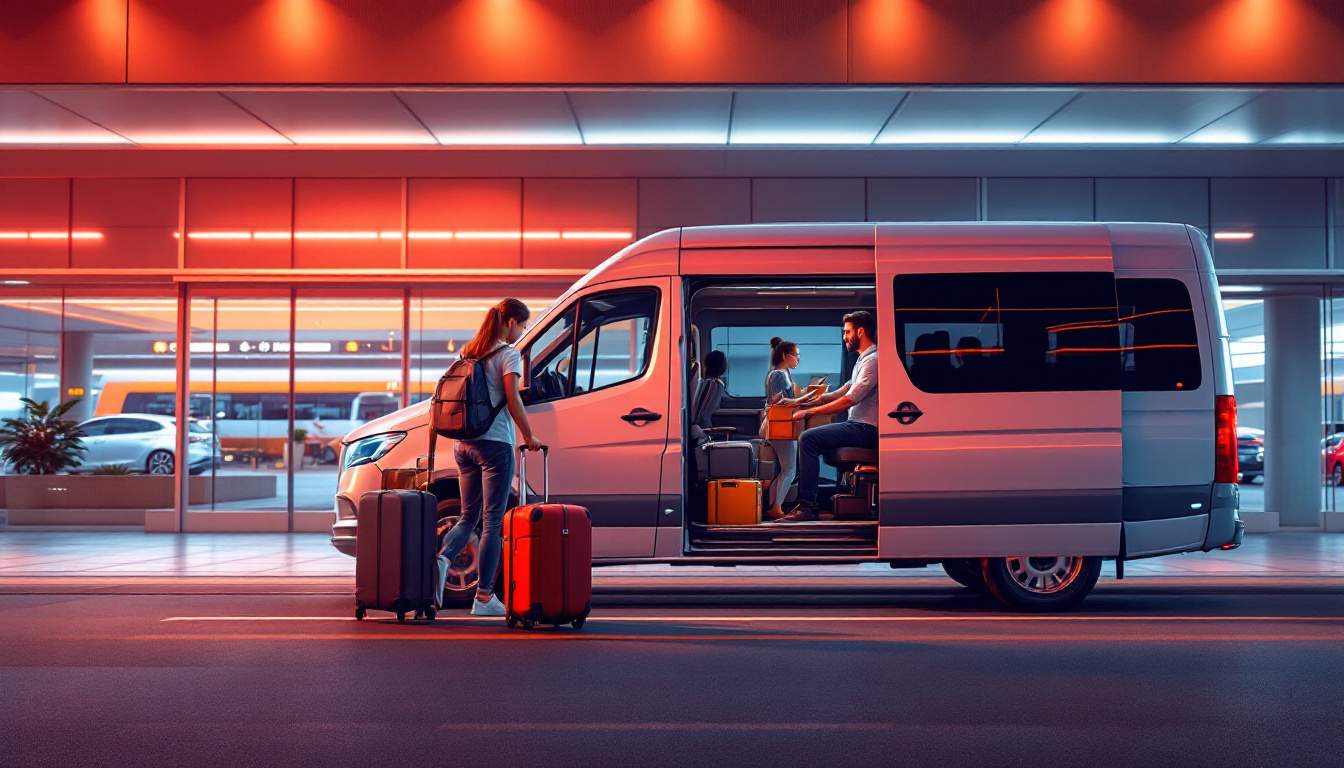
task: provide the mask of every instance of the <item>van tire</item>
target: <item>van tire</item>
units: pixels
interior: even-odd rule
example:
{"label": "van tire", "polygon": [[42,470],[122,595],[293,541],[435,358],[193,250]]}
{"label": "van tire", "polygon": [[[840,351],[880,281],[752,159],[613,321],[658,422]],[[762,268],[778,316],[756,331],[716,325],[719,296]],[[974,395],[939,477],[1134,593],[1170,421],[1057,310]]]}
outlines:
{"label": "van tire", "polygon": [[987,589],[1001,604],[1013,609],[1027,611],[1062,611],[1074,608],[1093,590],[1101,571],[1101,558],[1076,556],[1052,557],[1024,557],[990,558],[983,561],[982,572]]}
{"label": "van tire", "polygon": [[978,593],[985,593],[987,589],[983,574],[983,567],[981,561],[977,559],[954,559],[942,561],[941,565],[946,574],[953,580],[963,586]]}

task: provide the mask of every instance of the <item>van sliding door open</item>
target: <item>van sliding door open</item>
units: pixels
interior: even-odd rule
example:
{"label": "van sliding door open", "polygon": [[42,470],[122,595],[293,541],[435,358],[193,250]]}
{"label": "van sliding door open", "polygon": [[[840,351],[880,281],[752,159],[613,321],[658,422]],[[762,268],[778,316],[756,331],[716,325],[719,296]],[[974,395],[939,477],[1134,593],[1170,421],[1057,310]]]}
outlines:
{"label": "van sliding door open", "polygon": [[919,558],[1082,555],[1114,556],[1119,550],[1121,523],[1121,362],[1113,264],[1109,236],[1104,226],[1003,225],[968,230],[937,226],[877,227],[876,265],[879,338],[880,457],[879,552],[883,558]]}

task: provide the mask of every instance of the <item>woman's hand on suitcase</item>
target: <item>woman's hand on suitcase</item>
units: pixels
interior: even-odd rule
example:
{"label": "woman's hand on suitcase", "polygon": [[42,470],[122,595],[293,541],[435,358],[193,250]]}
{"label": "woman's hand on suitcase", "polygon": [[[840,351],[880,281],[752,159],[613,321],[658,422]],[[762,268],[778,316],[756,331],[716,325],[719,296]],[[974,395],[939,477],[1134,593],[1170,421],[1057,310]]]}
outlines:
{"label": "woman's hand on suitcase", "polygon": [[528,435],[530,436],[525,437],[521,447],[530,451],[538,451],[542,450],[546,447],[534,436]]}

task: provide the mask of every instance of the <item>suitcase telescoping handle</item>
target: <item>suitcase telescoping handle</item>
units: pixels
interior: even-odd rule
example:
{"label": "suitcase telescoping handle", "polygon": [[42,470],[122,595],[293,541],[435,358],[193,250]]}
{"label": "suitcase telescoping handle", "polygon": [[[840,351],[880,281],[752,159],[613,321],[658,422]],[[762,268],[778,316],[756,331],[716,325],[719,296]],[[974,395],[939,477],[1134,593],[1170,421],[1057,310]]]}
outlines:
{"label": "suitcase telescoping handle", "polygon": [[[522,506],[527,503],[528,487],[526,477],[526,457],[527,451],[526,447],[520,446],[518,450],[519,454],[518,464],[519,468],[519,502]],[[549,447],[543,445],[540,450],[542,455],[543,467],[543,503],[549,502]]]}

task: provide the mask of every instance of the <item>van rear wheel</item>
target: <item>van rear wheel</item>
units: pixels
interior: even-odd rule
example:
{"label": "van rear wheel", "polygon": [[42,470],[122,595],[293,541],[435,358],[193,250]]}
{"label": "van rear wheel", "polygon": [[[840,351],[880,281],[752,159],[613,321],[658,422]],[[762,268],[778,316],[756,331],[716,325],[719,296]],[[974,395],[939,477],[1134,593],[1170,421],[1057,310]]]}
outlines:
{"label": "van rear wheel", "polygon": [[990,558],[983,562],[982,571],[985,583],[991,594],[1009,608],[1032,611],[1061,611],[1076,607],[1091,591],[1097,582],[1101,569],[1101,559],[1097,557],[1067,556],[1017,556],[1004,558]]}
{"label": "van rear wheel", "polygon": [[986,588],[981,561],[977,559],[954,559],[941,561],[942,568],[950,578],[963,586],[979,593],[984,593]]}

